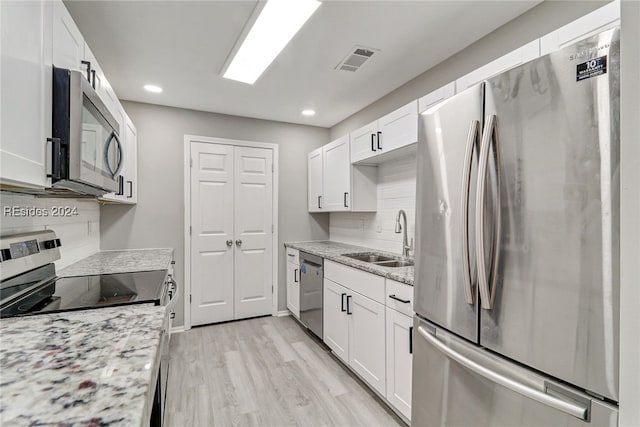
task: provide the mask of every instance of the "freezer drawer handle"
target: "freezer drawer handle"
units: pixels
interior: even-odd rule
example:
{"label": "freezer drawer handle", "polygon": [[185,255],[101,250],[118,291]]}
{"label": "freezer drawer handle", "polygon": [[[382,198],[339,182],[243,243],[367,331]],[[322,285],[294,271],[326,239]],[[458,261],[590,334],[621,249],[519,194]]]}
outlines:
{"label": "freezer drawer handle", "polygon": [[589,405],[587,405],[571,402],[558,398],[507,377],[491,370],[472,360],[452,349],[423,327],[419,325],[418,330],[421,336],[431,345],[448,357],[473,372],[493,382],[533,400],[571,415],[584,421],[590,421]]}
{"label": "freezer drawer handle", "polygon": [[389,298],[400,302],[406,304],[410,303],[410,300],[406,300],[398,298],[395,294],[391,294],[393,295],[389,295]]}

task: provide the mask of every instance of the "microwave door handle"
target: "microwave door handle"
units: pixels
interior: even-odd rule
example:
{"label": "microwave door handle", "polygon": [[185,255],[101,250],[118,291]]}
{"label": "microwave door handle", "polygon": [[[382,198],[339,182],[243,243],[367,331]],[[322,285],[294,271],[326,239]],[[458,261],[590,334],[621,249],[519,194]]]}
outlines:
{"label": "microwave door handle", "polygon": [[[119,138],[115,132],[112,132],[105,147],[104,156],[105,164],[107,168],[109,173],[114,177],[119,174],[122,168],[123,164],[123,156],[122,145]],[[114,170],[111,165],[109,159],[109,149],[111,144],[115,139],[117,146],[118,159],[118,163],[116,169]]]}

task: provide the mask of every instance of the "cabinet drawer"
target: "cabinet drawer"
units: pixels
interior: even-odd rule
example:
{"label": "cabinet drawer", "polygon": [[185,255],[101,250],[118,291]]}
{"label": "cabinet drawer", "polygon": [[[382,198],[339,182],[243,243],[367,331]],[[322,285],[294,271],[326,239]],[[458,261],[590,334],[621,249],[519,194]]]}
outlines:
{"label": "cabinet drawer", "polygon": [[324,276],[333,281],[384,305],[385,298],[384,294],[385,290],[385,279],[384,277],[369,273],[361,270],[328,260],[325,260],[324,269]]}
{"label": "cabinet drawer", "polygon": [[[386,306],[398,311],[399,312],[411,317],[413,316],[413,287],[407,284],[388,279],[386,281]],[[409,301],[407,302],[403,302],[398,300]],[[393,295],[396,298],[392,298]]]}
{"label": "cabinet drawer", "polygon": [[286,250],[286,254],[287,262],[299,265],[299,250],[287,247]]}

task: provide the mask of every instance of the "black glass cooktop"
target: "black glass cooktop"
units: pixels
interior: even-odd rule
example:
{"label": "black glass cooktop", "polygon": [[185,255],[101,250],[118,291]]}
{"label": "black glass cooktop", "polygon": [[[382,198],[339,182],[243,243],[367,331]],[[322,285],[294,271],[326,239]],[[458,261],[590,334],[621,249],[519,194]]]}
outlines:
{"label": "black glass cooktop", "polygon": [[0,317],[7,317],[112,306],[136,303],[151,303],[160,304],[164,295],[164,281],[166,274],[165,270],[62,278],[45,279],[51,271],[45,271],[44,267],[33,272],[27,277],[22,276],[20,280],[11,281],[4,283],[0,292]]}

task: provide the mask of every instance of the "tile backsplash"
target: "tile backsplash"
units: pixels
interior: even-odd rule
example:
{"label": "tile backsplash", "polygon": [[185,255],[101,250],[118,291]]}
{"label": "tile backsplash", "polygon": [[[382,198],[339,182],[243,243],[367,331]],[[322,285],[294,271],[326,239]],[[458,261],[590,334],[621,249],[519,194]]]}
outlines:
{"label": "tile backsplash", "polygon": [[412,154],[382,163],[378,167],[378,194],[377,213],[362,213],[340,212],[330,214],[330,240],[368,247],[402,254],[402,234],[395,234],[395,221],[398,210],[403,209],[407,212],[408,236],[409,240],[415,237],[416,178],[416,156]]}
{"label": "tile backsplash", "polygon": [[[4,235],[49,229],[54,230],[62,243],[60,260],[56,262],[56,268],[60,269],[98,251],[100,247],[100,206],[95,200],[80,200],[64,198],[38,198],[28,195],[0,192],[0,234]],[[15,208],[33,208],[30,212],[20,211]]]}

